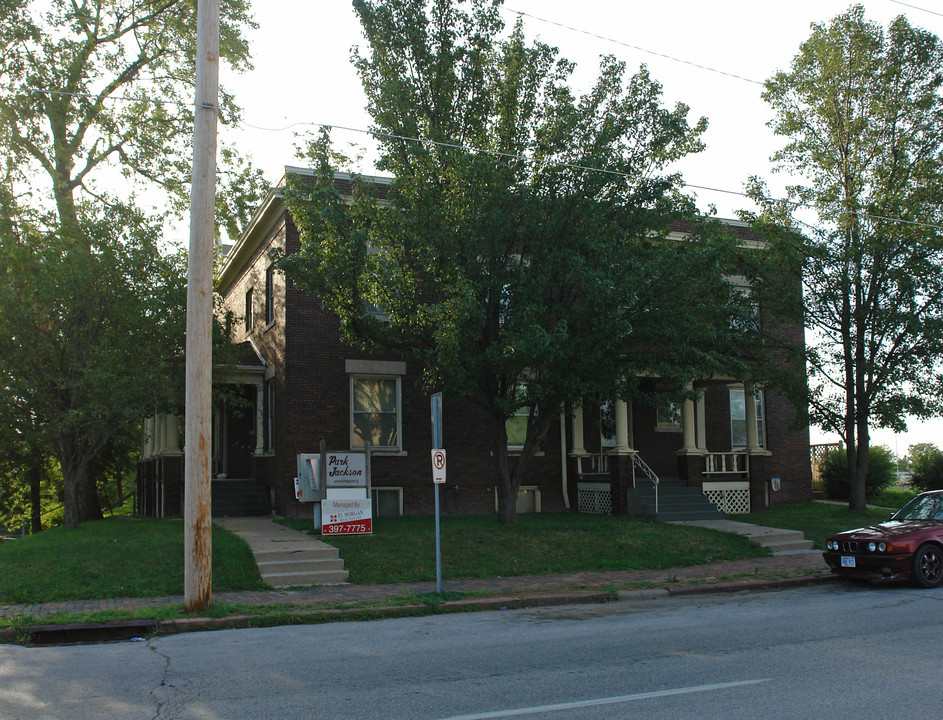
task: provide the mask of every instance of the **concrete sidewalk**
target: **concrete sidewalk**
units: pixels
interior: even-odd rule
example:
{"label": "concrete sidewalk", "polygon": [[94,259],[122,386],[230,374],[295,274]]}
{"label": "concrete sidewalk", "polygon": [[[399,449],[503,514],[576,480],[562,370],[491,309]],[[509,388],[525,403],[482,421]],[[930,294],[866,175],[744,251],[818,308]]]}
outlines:
{"label": "concrete sidewalk", "polygon": [[[746,590],[820,582],[831,577],[819,551],[808,551],[702,565],[655,570],[593,571],[444,581],[444,593],[474,594],[472,599],[458,604],[492,605],[498,603],[517,606],[567,602],[597,601],[607,594],[612,600],[617,592],[643,588],[659,590],[666,594]],[[312,610],[324,609],[377,607],[435,593],[435,582],[426,582],[371,585],[344,584],[257,591],[213,593],[213,603],[262,607],[290,606]],[[145,598],[121,598],[22,605],[0,605],[0,618],[39,619],[61,613],[79,614],[110,610],[136,610],[184,605],[182,595]],[[223,522],[239,534],[251,531],[250,546],[265,549],[270,545],[321,542],[315,538],[286,528],[269,519],[248,524]],[[740,522],[721,529],[747,535],[763,535],[766,529]]]}

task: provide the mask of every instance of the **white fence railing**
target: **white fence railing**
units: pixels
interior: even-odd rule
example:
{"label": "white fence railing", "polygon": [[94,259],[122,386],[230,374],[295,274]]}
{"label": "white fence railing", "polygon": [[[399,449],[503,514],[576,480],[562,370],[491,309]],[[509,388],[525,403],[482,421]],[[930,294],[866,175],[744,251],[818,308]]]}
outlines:
{"label": "white fence railing", "polygon": [[729,452],[725,453],[710,453],[705,456],[705,474],[718,475],[745,474],[749,473],[749,456],[747,453],[735,452]]}

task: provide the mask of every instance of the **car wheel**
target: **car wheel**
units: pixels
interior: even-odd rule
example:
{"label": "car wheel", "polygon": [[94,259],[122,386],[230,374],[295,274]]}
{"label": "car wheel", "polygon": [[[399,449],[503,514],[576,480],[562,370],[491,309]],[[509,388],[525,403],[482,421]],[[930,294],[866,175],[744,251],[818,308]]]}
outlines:
{"label": "car wheel", "polygon": [[937,546],[928,544],[920,547],[914,556],[912,568],[912,578],[920,587],[929,588],[937,587],[943,582],[943,551]]}

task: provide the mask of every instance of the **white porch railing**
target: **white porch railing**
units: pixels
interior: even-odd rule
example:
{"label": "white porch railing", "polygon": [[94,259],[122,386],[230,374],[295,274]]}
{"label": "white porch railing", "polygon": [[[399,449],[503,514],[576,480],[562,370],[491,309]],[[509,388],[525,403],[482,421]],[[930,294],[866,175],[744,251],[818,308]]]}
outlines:
{"label": "white porch railing", "polygon": [[[580,476],[609,474],[609,453],[589,454],[577,455],[577,469]],[[632,484],[634,489],[637,485],[638,472],[645,476],[652,484],[654,489],[655,511],[657,516],[659,504],[658,494],[659,480],[657,475],[641,458],[637,452],[628,453],[632,460]]]}
{"label": "white porch railing", "polygon": [[608,465],[608,454],[601,453],[595,454],[586,454],[576,455],[577,465],[577,470],[579,475],[589,475],[608,474],[609,470]]}
{"label": "white porch railing", "polygon": [[725,453],[710,453],[705,456],[705,473],[713,475],[721,475],[744,474],[749,473],[749,454],[741,452],[729,452]]}

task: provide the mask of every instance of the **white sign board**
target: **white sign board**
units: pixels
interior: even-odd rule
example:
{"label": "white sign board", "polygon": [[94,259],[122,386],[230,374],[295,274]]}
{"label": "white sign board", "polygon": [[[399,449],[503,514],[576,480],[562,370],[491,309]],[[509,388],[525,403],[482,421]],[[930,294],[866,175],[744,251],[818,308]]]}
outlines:
{"label": "white sign board", "polygon": [[362,497],[356,498],[330,496],[321,502],[322,520],[321,533],[326,535],[372,534],[372,514],[371,499]]}
{"label": "white sign board", "polygon": [[434,483],[443,485],[446,481],[446,451],[442,449],[432,449],[431,454],[432,459],[433,479]]}
{"label": "white sign board", "polygon": [[365,453],[326,453],[326,487],[333,488],[367,487],[366,458]]}

